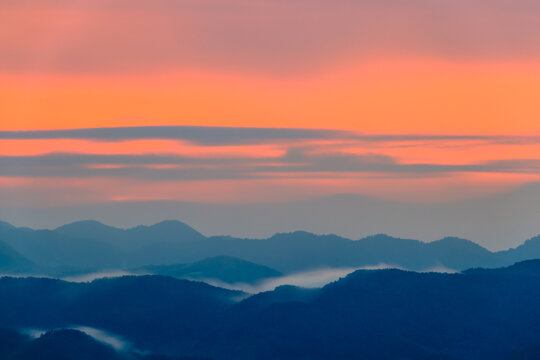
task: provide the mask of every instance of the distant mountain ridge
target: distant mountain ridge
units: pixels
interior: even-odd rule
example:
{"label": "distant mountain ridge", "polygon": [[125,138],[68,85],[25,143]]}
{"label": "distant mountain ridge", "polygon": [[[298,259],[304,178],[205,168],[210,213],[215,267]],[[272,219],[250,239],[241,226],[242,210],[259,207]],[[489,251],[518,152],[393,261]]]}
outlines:
{"label": "distant mountain ridge", "polygon": [[17,252],[10,246],[4,242],[0,240],[0,272],[6,271],[9,272],[31,272],[36,270],[36,266],[30,261]]}
{"label": "distant mountain ridge", "polygon": [[120,229],[106,225],[94,220],[86,220],[64,225],[54,229],[54,232],[66,235],[75,238],[86,239],[99,239],[107,242],[114,246],[120,250],[130,250],[150,245],[156,242],[162,242],[166,243],[178,241],[187,242],[201,240],[205,238],[204,236],[189,226],[179,221],[173,220],[167,220],[148,226],[141,225],[127,229]]}
{"label": "distant mountain ridge", "polygon": [[102,224],[96,221],[81,221],[61,226],[53,230],[34,230],[26,228],[17,228],[5,223],[0,223],[0,240],[12,248],[18,254],[41,267],[91,269],[98,271],[102,269],[125,269],[153,265],[157,266],[192,263],[217,256],[227,256],[241,259],[285,273],[289,273],[325,267],[358,267],[385,264],[412,270],[426,270],[440,268],[459,270],[477,267],[495,267],[506,266],[518,261],[540,258],[540,236],[528,240],[517,248],[496,252],[492,252],[468,240],[450,237],[428,243],[416,240],[396,238],[381,234],[371,236],[358,240],[351,240],[334,235],[318,235],[302,231],[276,234],[268,239],[246,239],[223,236],[206,237],[186,224],[176,220],[168,220],[149,226],[139,226],[128,229],[120,229]]}

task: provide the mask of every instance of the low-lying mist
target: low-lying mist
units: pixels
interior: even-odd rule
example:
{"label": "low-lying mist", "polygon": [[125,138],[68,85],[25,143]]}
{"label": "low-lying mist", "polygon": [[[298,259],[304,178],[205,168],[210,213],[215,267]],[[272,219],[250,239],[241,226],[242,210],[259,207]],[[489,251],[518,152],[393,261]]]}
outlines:
{"label": "low-lying mist", "polygon": [[[285,285],[289,285],[307,288],[319,288],[346,276],[358,270],[372,270],[395,269],[411,271],[402,267],[382,263],[377,265],[358,267],[328,268],[327,267],[294,273],[278,277],[263,280],[255,284],[243,283],[229,283],[218,279],[204,278],[184,278],[187,280],[204,282],[210,285],[231,290],[239,290],[251,294],[255,294],[267,291],[271,291],[280,286]],[[40,277],[55,278],[66,281],[82,283],[107,278],[114,278],[126,276],[135,276],[154,275],[149,272],[140,273],[140,272],[135,273],[124,270],[109,270],[105,271],[92,272],[73,275],[62,277],[56,277],[45,275],[30,275],[34,277]],[[430,268],[420,272],[454,273],[458,271],[441,266]],[[17,277],[27,277],[24,275],[19,275],[2,274],[0,277],[4,276]]]}
{"label": "low-lying mist", "polygon": [[[336,268],[323,268],[290,274],[284,276],[261,281],[258,284],[234,283],[233,284],[213,279],[196,279],[202,281],[214,286],[220,287],[232,290],[240,290],[249,293],[254,294],[266,291],[271,291],[280,286],[285,285],[290,285],[307,288],[320,288],[349,274],[358,270],[372,270],[393,269],[408,270],[397,266],[386,264],[379,264],[371,266]],[[450,269],[440,266],[440,267],[430,268],[421,272],[429,272],[452,273],[457,271]]]}
{"label": "low-lying mist", "polygon": [[109,278],[113,278],[126,276],[147,275],[149,274],[136,273],[136,274],[128,271],[120,270],[109,270],[105,271],[86,273],[74,275],[59,278],[62,280],[70,282],[91,282],[98,279]]}

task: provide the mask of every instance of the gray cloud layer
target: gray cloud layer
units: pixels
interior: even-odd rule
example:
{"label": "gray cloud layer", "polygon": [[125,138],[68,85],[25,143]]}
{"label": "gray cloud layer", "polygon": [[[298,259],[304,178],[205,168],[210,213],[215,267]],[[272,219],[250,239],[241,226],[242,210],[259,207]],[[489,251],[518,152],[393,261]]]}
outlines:
{"label": "gray cloud layer", "polygon": [[280,140],[327,139],[346,136],[348,133],[332,130],[272,128],[223,127],[183,126],[142,126],[140,127],[119,127],[49,130],[25,131],[0,131],[0,139],[79,139],[109,141],[115,141],[145,139],[163,139],[184,140],[203,145],[227,145],[246,144]]}
{"label": "gray cloud layer", "polygon": [[[301,148],[291,148],[285,155],[277,158],[271,157],[255,158],[203,158],[184,156],[156,155],[96,155],[74,154],[53,154],[34,156],[0,156],[0,176],[27,177],[114,177],[138,179],[183,181],[188,180],[204,180],[261,178],[292,175],[309,177],[316,173],[328,173],[337,176],[342,173],[379,173],[383,176],[395,174],[402,176],[440,176],[448,173],[467,172],[521,173],[540,174],[540,159],[521,159],[501,160],[470,164],[452,165],[427,163],[403,164],[389,156],[377,154],[356,155],[336,152],[332,153],[310,153]],[[169,167],[154,167],[165,165]]]}
{"label": "gray cloud layer", "polygon": [[[255,144],[277,144],[287,151],[281,157],[222,157],[214,155],[209,157],[155,154],[129,155],[112,154],[108,155],[61,153],[32,156],[0,156],[0,176],[38,177],[42,176],[65,177],[113,177],[164,180],[202,180],[259,178],[292,175],[310,177],[319,172],[337,175],[341,173],[378,173],[382,176],[442,176],[449,173],[463,172],[540,173],[540,160],[526,158],[451,165],[432,163],[401,163],[392,157],[375,153],[355,154],[341,152],[344,143],[359,146],[380,143],[385,146],[424,146],[426,141],[445,146],[467,143],[518,145],[540,144],[540,137],[530,136],[435,135],[394,135],[390,134],[370,135],[344,131],[317,129],[250,128],[181,126],[149,126],[145,127],[122,127],[31,131],[0,131],[0,139],[82,139],[96,141],[122,141],[144,139],[160,139],[181,140],[204,146],[242,145]],[[336,144],[320,146],[309,146],[309,140],[333,140]]]}
{"label": "gray cloud layer", "polygon": [[496,136],[484,135],[396,134],[383,134],[377,135],[361,134],[349,131],[344,131],[320,129],[230,127],[183,126],[141,126],[137,127],[117,127],[21,131],[0,131],[0,139],[77,139],[103,141],[120,141],[146,139],[159,139],[182,140],[202,145],[212,146],[256,144],[267,142],[303,140],[353,140],[369,142],[400,142],[457,140],[470,141],[483,141],[493,143],[510,144],[531,144],[540,143],[540,136]]}

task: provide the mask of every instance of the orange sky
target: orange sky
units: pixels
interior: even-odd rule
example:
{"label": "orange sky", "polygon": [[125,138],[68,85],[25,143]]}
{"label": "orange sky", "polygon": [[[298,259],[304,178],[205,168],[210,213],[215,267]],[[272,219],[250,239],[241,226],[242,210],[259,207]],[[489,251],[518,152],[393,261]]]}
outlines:
{"label": "orange sky", "polygon": [[496,134],[540,134],[540,65],[531,63],[488,64],[470,63],[454,63],[417,59],[395,63],[381,60],[347,66],[337,66],[309,76],[275,77],[195,71],[136,76],[0,75],[1,118],[8,120],[1,125],[4,130],[51,129],[93,127],[151,125],[179,125],[332,128],[361,131],[367,133]]}
{"label": "orange sky", "polygon": [[[540,67],[531,63],[485,64],[413,59],[398,63],[380,60],[322,69],[318,74],[286,77],[204,71],[184,71],[136,76],[118,75],[72,75],[4,74],[0,83],[0,118],[10,120],[2,122],[2,130],[23,130],[162,125],[231,126],[340,129],[366,134],[507,135],[531,136],[540,134]],[[483,196],[538,179],[535,174],[505,174],[494,172],[481,174],[452,172],[450,177],[433,174],[411,176],[385,174],[386,181],[372,180],[373,174],[334,172],[320,175],[318,180],[298,174],[266,174],[270,180],[190,180],[188,192],[186,180],[162,179],[168,184],[159,186],[159,192],[145,190],[147,181],[132,180],[130,185],[115,176],[96,183],[84,180],[87,175],[69,175],[73,179],[80,178],[94,194],[105,180],[107,189],[116,189],[91,198],[106,201],[142,199],[164,199],[164,188],[170,199],[197,201],[275,201],[281,198],[272,194],[282,192],[281,201],[290,198],[290,189],[302,184],[294,193],[301,198],[317,195],[348,192],[409,201],[446,201],[462,195]],[[145,139],[112,142],[87,139],[60,139],[30,140],[0,140],[0,156],[29,156],[59,153],[116,155],[164,154],[208,158],[236,157],[275,158],[278,163],[290,147],[300,143],[278,143],[207,146],[166,139],[159,140]],[[303,141],[301,146],[309,146],[312,153],[338,152],[357,155],[378,154],[390,157],[401,164],[475,164],[497,160],[540,159],[540,147],[537,142],[505,144],[482,141],[430,141],[373,143],[341,139],[330,143]],[[246,194],[246,183],[259,191],[257,196]],[[90,165],[95,169],[122,166],[98,164]],[[156,170],[175,165],[145,165]],[[90,201],[83,197],[69,201]]]}
{"label": "orange sky", "polygon": [[[278,2],[270,0],[196,1],[76,1],[28,0],[0,4],[0,103],[0,132],[115,127],[153,126],[247,127],[346,130],[346,134],[315,138],[240,139],[227,143],[203,143],[186,139],[145,137],[119,140],[83,138],[11,139],[5,134],[0,137],[0,190],[14,192],[45,187],[48,193],[41,198],[10,196],[10,203],[56,204],[49,196],[61,200],[62,206],[92,201],[173,200],[236,202],[276,201],[342,193],[357,193],[403,201],[433,202],[488,195],[538,180],[540,163],[540,8],[523,6],[527,0],[517,0],[514,7],[501,0],[438,2],[419,0],[409,4],[382,1]],[[477,139],[418,139],[370,141],[358,135],[481,136]]]}

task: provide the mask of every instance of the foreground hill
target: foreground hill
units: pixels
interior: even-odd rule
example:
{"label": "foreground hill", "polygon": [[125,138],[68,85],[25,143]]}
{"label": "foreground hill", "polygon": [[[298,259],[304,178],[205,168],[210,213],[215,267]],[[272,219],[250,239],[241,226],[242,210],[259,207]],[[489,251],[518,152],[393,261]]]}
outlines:
{"label": "foreground hill", "polygon": [[67,329],[63,330],[55,330],[45,333],[36,339],[32,339],[13,331],[0,329],[0,359],[6,360],[97,360],[197,360],[192,358],[156,356],[152,355],[144,355],[133,351],[119,352],[107,345],[78,330]]}
{"label": "foreground hill", "polygon": [[5,359],[29,360],[33,359],[52,360],[64,359],[91,360],[95,359],[110,360],[124,360],[125,358],[119,354],[112,348],[98,342],[82,332],[74,330],[61,330],[59,331],[52,331],[43,335],[39,338],[33,341],[25,341],[19,346],[12,349]]}
{"label": "foreground hill", "polygon": [[[262,299],[280,299],[272,292],[258,295],[257,303],[263,306],[254,313],[251,298],[236,306],[220,334],[243,334],[235,341],[251,345],[233,351],[227,359],[255,357],[255,350],[265,354],[279,354],[279,358],[286,359],[304,358],[310,359],[508,359],[533,353],[538,354],[537,345],[540,341],[540,309],[537,305],[540,300],[540,261],[535,260],[502,269],[467,272],[463,274],[418,273],[396,270],[358,271],[321,289],[315,297],[296,294],[282,302],[267,302]],[[222,345],[218,352],[223,352],[232,336],[224,336],[216,342]],[[263,359],[271,359],[272,356],[257,356]]]}
{"label": "foreground hill", "polygon": [[168,265],[192,263],[218,256],[235,257],[285,273],[289,273],[326,267],[352,267],[373,266],[381,263],[412,270],[427,270],[440,267],[456,270],[478,267],[497,267],[510,265],[517,261],[540,258],[540,237],[532,238],[517,248],[499,252],[492,252],[468,240],[450,237],[428,243],[410,239],[403,239],[382,235],[376,235],[357,240],[351,240],[333,235],[317,235],[301,231],[277,234],[267,239],[241,239],[224,236],[207,238],[187,225],[178,221],[166,221],[150,226],[139,226],[124,230],[104,225],[95,221],[83,221],[60,227],[54,230],[34,230],[26,228],[16,228],[7,224],[0,226],[0,239],[21,255],[39,266],[54,269],[53,273],[73,269],[93,271],[133,268],[151,265]]}
{"label": "foreground hill", "polygon": [[172,342],[178,337],[182,338],[211,321],[219,314],[244,294],[238,291],[231,291],[210,286],[204,283],[176,279],[160,276],[121,277],[120,278],[96,280],[90,283],[72,283],[53,279],[35,278],[0,278],[0,324],[5,327],[16,328],[60,328],[77,324],[103,329],[126,335],[143,345],[158,339]]}
{"label": "foreground hill", "polygon": [[219,360],[266,359],[470,359],[534,359],[540,339],[540,259],[497,269],[475,269],[457,274],[420,273],[397,270],[360,270],[320,289],[309,290],[286,286],[241,300],[247,296],[240,292],[221,289],[201,283],[158,276],[125,277],[78,284],[49,279],[27,278],[0,278],[0,323],[5,327],[55,329],[75,324],[102,329],[122,336],[139,349],[170,356],[189,356]]}

